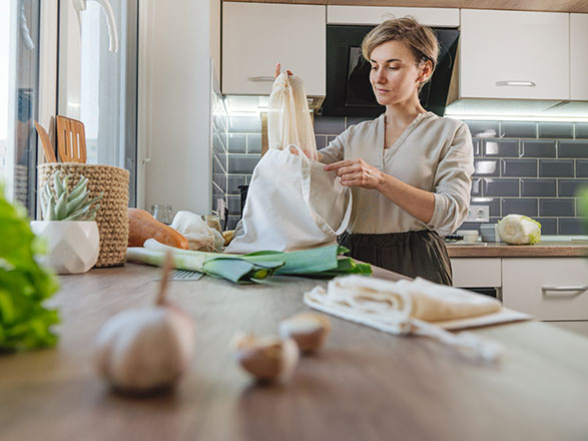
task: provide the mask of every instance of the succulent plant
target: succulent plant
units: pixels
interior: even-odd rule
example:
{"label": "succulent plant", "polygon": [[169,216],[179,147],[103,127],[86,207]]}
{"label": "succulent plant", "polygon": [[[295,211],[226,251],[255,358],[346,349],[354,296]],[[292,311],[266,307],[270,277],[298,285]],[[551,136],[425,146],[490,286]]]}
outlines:
{"label": "succulent plant", "polygon": [[50,179],[46,182],[41,193],[41,205],[43,216],[43,220],[50,221],[93,221],[100,206],[98,202],[102,198],[103,194],[91,199],[87,187],[88,179],[82,176],[70,192],[69,187],[70,176],[66,176],[62,179],[60,170],[53,175],[54,192],[51,188]]}

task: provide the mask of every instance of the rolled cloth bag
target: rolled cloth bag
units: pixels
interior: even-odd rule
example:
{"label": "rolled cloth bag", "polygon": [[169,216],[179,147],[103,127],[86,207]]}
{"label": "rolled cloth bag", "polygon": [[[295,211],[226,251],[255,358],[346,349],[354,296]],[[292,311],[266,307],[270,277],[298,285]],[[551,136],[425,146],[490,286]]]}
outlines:
{"label": "rolled cloth bag", "polygon": [[352,198],[350,189],[341,185],[334,172],[325,172],[322,164],[316,161],[317,155],[315,138],[303,83],[299,78],[283,73],[275,80],[268,106],[268,124],[269,150],[262,158],[254,170],[241,220],[236,228],[234,238],[225,251],[227,253],[241,254],[264,250],[291,251],[335,243],[336,237],[346,229],[350,219]]}

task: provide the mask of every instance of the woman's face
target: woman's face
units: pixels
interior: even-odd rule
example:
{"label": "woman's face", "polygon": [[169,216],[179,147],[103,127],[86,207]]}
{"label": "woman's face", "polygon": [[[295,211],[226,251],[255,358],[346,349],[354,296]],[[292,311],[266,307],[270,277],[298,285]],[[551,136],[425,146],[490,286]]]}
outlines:
{"label": "woman's face", "polygon": [[405,102],[418,95],[419,84],[426,79],[429,73],[429,63],[421,63],[417,65],[414,56],[405,43],[398,41],[390,41],[377,46],[372,52],[370,58],[371,67],[370,78],[374,93],[379,104],[384,105],[392,105]]}

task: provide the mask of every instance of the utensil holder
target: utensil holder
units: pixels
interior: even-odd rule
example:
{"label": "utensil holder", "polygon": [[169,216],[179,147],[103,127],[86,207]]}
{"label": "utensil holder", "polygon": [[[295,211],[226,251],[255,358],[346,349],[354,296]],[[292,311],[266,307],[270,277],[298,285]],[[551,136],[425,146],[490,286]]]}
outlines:
{"label": "utensil holder", "polygon": [[100,237],[100,251],[95,267],[102,267],[118,266],[124,264],[128,242],[128,211],[129,171],[116,167],[105,165],[82,164],[74,163],[46,163],[38,166],[38,188],[42,188],[48,179],[53,189],[53,175],[60,170],[62,174],[71,176],[69,184],[71,190],[79,180],[82,175],[88,179],[88,189],[91,199],[103,193],[103,196],[96,216]]}

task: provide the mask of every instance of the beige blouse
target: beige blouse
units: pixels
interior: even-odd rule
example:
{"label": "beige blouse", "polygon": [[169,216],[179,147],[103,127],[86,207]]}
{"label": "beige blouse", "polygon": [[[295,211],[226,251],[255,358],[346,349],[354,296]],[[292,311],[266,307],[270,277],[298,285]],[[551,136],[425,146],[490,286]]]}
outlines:
{"label": "beige blouse", "polygon": [[352,220],[347,230],[351,233],[374,234],[394,233],[430,229],[444,236],[450,234],[460,226],[468,212],[473,171],[473,149],[471,135],[466,124],[458,120],[439,117],[429,111],[418,115],[392,146],[384,150],[385,136],[385,115],[350,127],[320,151],[323,163],[330,163],[346,159],[360,158],[387,174],[415,187],[435,193],[435,209],[431,221],[427,224],[412,216],[376,190],[353,187],[353,203]]}

